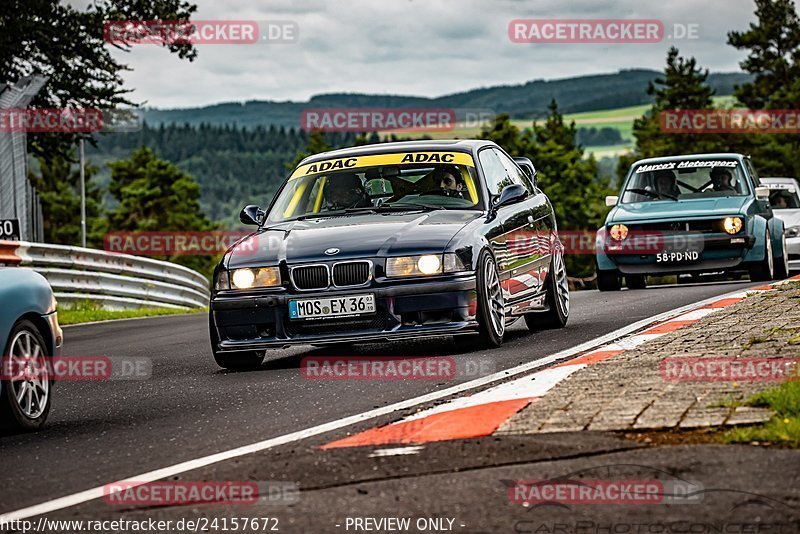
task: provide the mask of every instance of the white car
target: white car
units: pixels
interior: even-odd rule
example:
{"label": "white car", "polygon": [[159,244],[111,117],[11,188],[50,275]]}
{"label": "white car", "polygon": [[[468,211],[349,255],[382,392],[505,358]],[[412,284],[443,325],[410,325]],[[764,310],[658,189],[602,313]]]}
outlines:
{"label": "white car", "polygon": [[785,232],[789,261],[789,267],[791,271],[800,271],[800,184],[795,178],[772,177],[774,178],[761,178],[762,184],[770,189],[770,203],[774,211],[775,216],[783,220],[785,224]]}

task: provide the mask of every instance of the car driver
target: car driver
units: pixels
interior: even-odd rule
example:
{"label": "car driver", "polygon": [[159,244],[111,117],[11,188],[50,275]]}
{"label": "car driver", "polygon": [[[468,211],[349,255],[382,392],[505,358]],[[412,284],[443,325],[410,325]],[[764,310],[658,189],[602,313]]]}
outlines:
{"label": "car driver", "polygon": [[434,180],[445,195],[459,198],[463,198],[463,193],[465,188],[465,184],[460,172],[457,169],[449,167],[438,167],[434,173]]}
{"label": "car driver", "polygon": [[716,167],[711,170],[710,176],[712,183],[713,191],[718,192],[737,192],[737,189],[732,184],[732,176],[729,169],[722,167]]}
{"label": "car driver", "polygon": [[361,180],[355,173],[347,172],[334,174],[329,176],[323,192],[327,207],[331,211],[352,208],[373,206]]}

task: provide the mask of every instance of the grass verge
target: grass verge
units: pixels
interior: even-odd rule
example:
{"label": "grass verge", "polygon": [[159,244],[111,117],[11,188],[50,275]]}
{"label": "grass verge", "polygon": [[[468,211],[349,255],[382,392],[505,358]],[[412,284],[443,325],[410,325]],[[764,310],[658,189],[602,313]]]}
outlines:
{"label": "grass verge", "polygon": [[145,317],[207,312],[208,308],[201,308],[189,310],[166,308],[147,308],[128,310],[122,310],[114,311],[91,307],[77,307],[73,308],[59,308],[58,315],[59,324],[63,326],[90,322]]}
{"label": "grass verge", "polygon": [[796,448],[800,447],[800,381],[792,380],[751,397],[745,403],[751,406],[768,407],[777,412],[766,424],[735,428],[725,433],[722,437],[726,443],[748,443],[759,442]]}

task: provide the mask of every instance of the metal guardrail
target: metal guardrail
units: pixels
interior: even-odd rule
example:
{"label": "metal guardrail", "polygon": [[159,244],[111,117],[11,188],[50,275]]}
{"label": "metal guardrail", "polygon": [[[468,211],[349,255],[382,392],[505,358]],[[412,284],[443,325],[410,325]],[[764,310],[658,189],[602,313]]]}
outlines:
{"label": "metal guardrail", "polygon": [[207,279],[202,274],[181,265],[141,257],[86,248],[18,241],[0,241],[0,263],[29,267],[46,277],[53,289],[57,300],[61,303],[73,303],[88,300],[97,302],[107,309],[130,309],[146,307],[194,308],[208,305],[210,294]]}

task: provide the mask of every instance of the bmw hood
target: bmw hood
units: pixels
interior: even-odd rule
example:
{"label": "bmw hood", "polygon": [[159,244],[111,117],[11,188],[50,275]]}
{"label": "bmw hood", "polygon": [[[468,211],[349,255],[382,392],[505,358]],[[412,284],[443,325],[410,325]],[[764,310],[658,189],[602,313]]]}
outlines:
{"label": "bmw hood", "polygon": [[649,220],[670,220],[742,213],[746,204],[751,201],[751,197],[745,196],[732,196],[727,197],[688,199],[675,201],[669,200],[652,201],[621,204],[615,207],[609,214],[606,223],[625,222],[639,222]]}
{"label": "bmw hood", "polygon": [[273,265],[284,261],[290,264],[324,261],[435,253],[441,253],[458,231],[481,214],[476,211],[439,210],[430,212],[359,214],[314,218],[277,224],[260,230],[233,247],[228,253],[225,264],[229,268],[250,267],[262,265]]}

